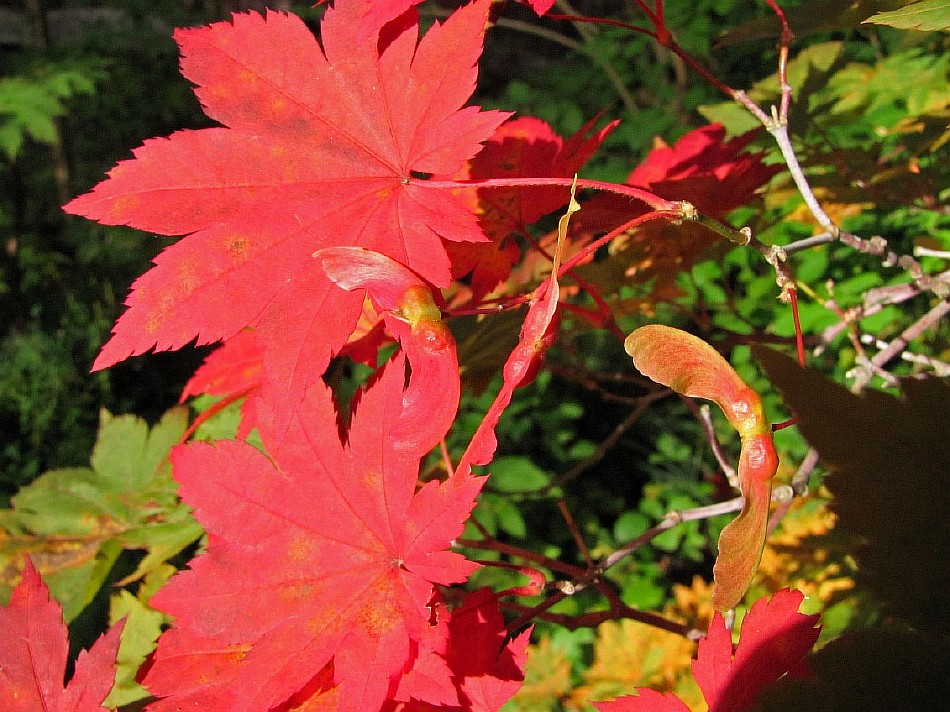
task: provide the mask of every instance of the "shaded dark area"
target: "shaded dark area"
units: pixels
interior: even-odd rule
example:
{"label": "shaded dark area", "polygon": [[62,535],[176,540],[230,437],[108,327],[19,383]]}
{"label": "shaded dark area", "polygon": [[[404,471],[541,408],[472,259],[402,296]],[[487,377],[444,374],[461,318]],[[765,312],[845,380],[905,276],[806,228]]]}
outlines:
{"label": "shaded dark area", "polygon": [[182,384],[200,360],[192,350],[133,360],[107,372],[90,374],[89,368],[120,312],[128,287],[169,239],[67,217],[59,206],[99,181],[107,170],[146,138],[207,124],[190,89],[178,73],[177,49],[170,36],[173,26],[202,23],[224,11],[213,4],[123,2],[109,4],[32,2],[0,6],[0,68],[4,103],[17,109],[7,123],[0,148],[0,285],[0,499],[4,499],[45,470],[88,463],[101,407],[114,412],[135,412],[153,421],[177,399]]}
{"label": "shaded dark area", "polygon": [[824,482],[835,497],[832,506],[839,519],[838,527],[863,543],[854,553],[858,563],[858,581],[882,600],[885,612],[919,629],[945,635],[950,634],[950,614],[945,603],[950,586],[950,558],[945,544],[950,536],[950,526],[946,514],[950,507],[950,425],[944,415],[950,397],[950,384],[941,379],[905,380],[901,399],[873,390],[858,396],[809,369],[800,369],[793,361],[772,351],[761,349],[756,353],[798,418],[800,431],[818,451],[831,473]]}
{"label": "shaded dark area", "polygon": [[793,409],[804,437],[816,448],[830,472],[824,482],[834,497],[832,507],[839,518],[838,529],[862,544],[853,552],[858,564],[857,583],[881,602],[883,617],[880,624],[837,639],[811,657],[815,679],[787,681],[766,695],[764,710],[923,710],[950,693],[946,671],[950,662],[950,620],[946,603],[950,585],[950,559],[946,544],[950,535],[947,514],[950,504],[950,428],[944,412],[950,399],[950,383],[938,378],[904,380],[900,398],[872,390],[858,396],[771,350],[759,349],[756,355]]}

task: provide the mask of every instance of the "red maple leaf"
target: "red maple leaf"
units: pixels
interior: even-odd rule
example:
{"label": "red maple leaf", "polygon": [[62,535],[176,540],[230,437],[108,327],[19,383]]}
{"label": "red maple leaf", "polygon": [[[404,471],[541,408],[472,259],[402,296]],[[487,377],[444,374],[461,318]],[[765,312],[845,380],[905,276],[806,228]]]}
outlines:
{"label": "red maple leaf", "polygon": [[[804,597],[799,591],[786,589],[776,593],[770,601],[763,598],[756,602],[743,619],[738,644],[733,651],[732,638],[720,614],[716,613],[705,638],[700,641],[697,656],[692,666],[694,676],[712,712],[744,712],[752,709],[761,690],[785,675],[801,676],[808,671],[805,659],[818,637],[820,629],[815,626],[819,616],[800,614],[798,609]],[[600,712],[688,712],[689,708],[674,695],[644,689],[639,695],[620,698],[614,701],[594,703]]]}
{"label": "red maple leaf", "polygon": [[[471,283],[474,299],[478,300],[510,275],[512,266],[521,258],[521,251],[510,238],[528,233],[528,227],[547,214],[564,207],[569,197],[564,187],[538,186],[485,188],[476,191],[465,191],[464,197],[470,201],[472,210],[479,215],[484,232],[492,239],[491,243],[457,243],[446,245],[452,259],[453,275],[457,278],[472,273]],[[456,180],[495,178],[529,178],[543,176],[570,178],[582,168],[619,123],[615,121],[596,131],[592,130],[599,117],[594,118],[566,140],[556,134],[551,126],[542,120],[531,117],[521,117],[504,122],[486,143],[484,149],[461,171],[454,176]]]}
{"label": "red maple leaf", "polygon": [[260,351],[255,334],[251,329],[238,333],[208,356],[184,387],[180,400],[182,402],[189,397],[204,394],[223,396],[244,395],[260,385],[261,374]]}
{"label": "red maple leaf", "polygon": [[231,403],[242,398],[246,399],[241,409],[241,419],[236,436],[244,439],[257,424],[256,405],[263,378],[261,350],[254,330],[245,330],[226,340],[223,345],[208,356],[185,386],[180,398],[182,404],[188,397],[203,394],[223,397],[221,401],[199,415],[191,429],[192,431],[202,422]]}
{"label": "red maple leaf", "polygon": [[322,48],[300,18],[279,13],[234,15],[233,22],[175,31],[182,53],[182,73],[191,81],[207,115],[224,127],[178,132],[166,139],[151,139],[111,171],[108,179],[67,205],[65,210],[109,224],[124,224],[164,235],[188,235],[156,257],[156,266],[137,280],[112,337],[93,364],[100,369],[149,349],[175,349],[194,339],[203,344],[229,338],[245,327],[255,327],[262,347],[267,384],[290,414],[306,387],[320,377],[330,357],[348,337],[359,315],[363,295],[335,289],[310,256],[317,248],[333,245],[361,245],[392,257],[438,287],[450,282],[450,264],[441,240],[484,241],[475,216],[445,188],[428,187],[419,174],[452,174],[471,158],[507,115],[463,106],[474,89],[490,0],[476,0],[418,39],[417,22],[394,23],[363,37],[355,26],[371,5],[370,0],[339,0],[326,14],[321,27]]}
{"label": "red maple leaf", "polygon": [[412,699],[407,702],[391,701],[383,708],[383,712],[433,712],[438,709],[447,712],[494,712],[502,707],[523,684],[530,629],[509,642],[504,620],[499,610],[496,596],[490,589],[481,589],[467,596],[461,606],[453,610],[447,624],[448,635],[444,654],[457,694],[457,702],[437,704]]}
{"label": "red maple leaf", "polygon": [[468,595],[463,605],[453,611],[449,625],[450,635],[447,659],[460,691],[465,710],[476,712],[495,712],[520,688],[523,681],[530,629],[525,631],[511,641],[507,641],[507,631],[495,597],[487,588]]}
{"label": "red maple leaf", "polygon": [[[746,153],[745,149],[759,132],[754,130],[726,141],[724,127],[718,124],[710,124],[687,133],[672,146],[660,143],[649,153],[646,159],[631,172],[626,184],[648,190],[666,199],[688,201],[705,214],[722,219],[731,211],[752,201],[756,191],[782,170],[782,165],[767,165],[762,162],[762,154]],[[586,203],[574,227],[584,230],[609,230],[625,222],[642,209],[623,197],[611,194],[599,194]]]}
{"label": "red maple leaf", "polygon": [[[711,124],[689,132],[670,147],[662,143],[652,150],[643,163],[633,170],[628,179],[628,185],[649,190],[666,199],[691,202],[700,212],[723,221],[729,212],[754,200],[755,193],[783,168],[779,165],[764,165],[761,154],[749,153],[744,150],[757,134],[753,132],[725,141],[725,130],[721,125]],[[678,294],[674,284],[676,275],[688,270],[704,250],[721,238],[706,227],[694,222],[671,224],[666,221],[652,221],[613,241],[610,247],[616,261],[627,266],[625,276],[640,282],[653,281],[652,293],[660,295]],[[592,236],[612,231],[643,212],[644,208],[621,196],[600,193],[587,202],[574,224],[577,242],[589,241]]]}
{"label": "red maple leaf", "polygon": [[419,463],[396,451],[391,433],[404,396],[405,362],[399,355],[360,398],[344,445],[339,438],[331,393],[321,382],[312,386],[282,438],[260,429],[269,457],[244,442],[196,443],[174,449],[172,460],[181,495],[210,534],[208,549],[152,599],[151,604],[175,616],[175,627],[162,637],[144,682],[153,694],[167,698],[154,709],[177,709],[193,703],[204,709],[272,709],[292,698],[332,661],[341,710],[377,710],[407,669],[411,669],[431,634],[433,585],[463,582],[477,566],[446,548],[461,531],[481,486],[481,479],[455,476],[443,483],[431,482],[415,491]]}
{"label": "red maple leaf", "polygon": [[66,628],[60,605],[49,597],[49,591],[31,562],[27,560],[21,583],[13,590],[9,606],[0,609],[0,706],[5,712],[35,712],[39,710],[70,712],[96,712],[107,710],[101,704],[112,688],[115,678],[115,661],[124,620],[115,625],[87,651],[80,652],[72,679],[63,688],[69,647]]}

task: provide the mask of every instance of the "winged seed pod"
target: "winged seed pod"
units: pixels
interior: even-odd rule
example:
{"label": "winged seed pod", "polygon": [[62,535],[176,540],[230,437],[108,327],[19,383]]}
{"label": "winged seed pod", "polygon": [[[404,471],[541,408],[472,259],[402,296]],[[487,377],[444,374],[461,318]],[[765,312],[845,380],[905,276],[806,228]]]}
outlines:
{"label": "winged seed pod", "polygon": [[713,604],[716,610],[723,611],[735,607],[747,590],[761,557],[766,535],[772,479],[778,467],[778,458],[773,444],[771,427],[765,416],[760,397],[746,385],[726,360],[706,342],[684,331],[663,325],[648,325],[635,330],[625,339],[625,348],[639,371],[656,382],[669,387],[682,395],[710,400],[718,404],[741,437],[741,447],[738,466],[739,489],[745,500],[740,514],[722,530],[719,542],[719,553],[715,562]]}

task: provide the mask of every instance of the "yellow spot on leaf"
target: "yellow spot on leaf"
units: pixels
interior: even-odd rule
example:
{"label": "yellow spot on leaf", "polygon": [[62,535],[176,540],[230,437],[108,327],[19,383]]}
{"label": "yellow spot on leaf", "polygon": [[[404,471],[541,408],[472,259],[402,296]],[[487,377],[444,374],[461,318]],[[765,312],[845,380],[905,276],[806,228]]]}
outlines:
{"label": "yellow spot on leaf", "polygon": [[370,490],[376,490],[382,487],[383,481],[381,473],[374,470],[368,470],[363,473],[363,485]]}
{"label": "yellow spot on leaf", "polygon": [[276,115],[281,115],[287,106],[287,100],[280,96],[272,96],[268,102],[268,106],[271,112]]}
{"label": "yellow spot on leaf", "polygon": [[402,619],[402,612],[397,601],[400,586],[399,575],[395,568],[384,573],[375,580],[367,593],[366,598],[367,603],[359,613],[356,618],[357,625],[372,637],[379,637],[396,627]]}
{"label": "yellow spot on leaf", "polygon": [[259,79],[258,75],[247,69],[243,69],[238,72],[238,82],[241,84],[246,86],[258,83]]}
{"label": "yellow spot on leaf", "polygon": [[312,543],[310,540],[302,536],[298,536],[293,539],[287,549],[287,556],[292,564],[302,565],[313,561],[314,555]]}
{"label": "yellow spot on leaf", "polygon": [[179,266],[178,273],[178,286],[183,294],[192,294],[201,284],[201,277],[197,265],[191,261],[185,261]]}
{"label": "yellow spot on leaf", "polygon": [[[113,220],[120,221],[127,216],[136,212],[140,209],[141,199],[138,195],[121,195],[113,199],[110,205],[110,216]],[[115,180],[116,168],[110,175]]]}
{"label": "yellow spot on leaf", "polygon": [[232,235],[225,240],[225,248],[231,255],[233,260],[237,263],[245,261],[249,255],[251,244],[250,238],[244,235]]}

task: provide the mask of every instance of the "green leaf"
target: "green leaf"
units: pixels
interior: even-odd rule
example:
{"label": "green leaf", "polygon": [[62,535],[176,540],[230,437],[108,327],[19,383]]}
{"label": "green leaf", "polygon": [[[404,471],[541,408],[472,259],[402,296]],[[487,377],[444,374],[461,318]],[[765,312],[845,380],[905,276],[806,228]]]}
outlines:
{"label": "green leaf", "polygon": [[97,473],[97,487],[117,493],[135,491],[144,487],[155,477],[171,448],[181,437],[187,424],[187,415],[181,408],[167,412],[159,423],[150,430],[146,421],[131,415],[115,416],[105,411],[101,412],[99,436],[91,457],[92,470]]}
{"label": "green leaf", "polygon": [[16,159],[26,136],[42,143],[54,145],[58,140],[54,119],[65,114],[64,102],[76,95],[93,93],[95,86],[95,81],[103,75],[95,68],[51,70],[47,68],[46,73],[38,76],[17,76],[0,79],[0,150],[11,160]]}
{"label": "green leaf", "polygon": [[622,514],[616,521],[614,525],[614,536],[617,542],[623,543],[631,540],[645,531],[649,528],[650,522],[648,518],[642,513],[633,511],[629,511]]}
{"label": "green leaf", "polygon": [[950,0],[921,0],[898,10],[878,13],[868,18],[862,22],[891,26],[900,29],[924,31],[946,31],[950,26]]}
{"label": "green leaf", "polygon": [[[787,81],[792,88],[794,98],[807,99],[813,92],[813,88],[824,86],[827,76],[841,59],[845,47],[843,42],[825,42],[802,49],[787,65]],[[733,101],[698,107],[699,112],[710,121],[724,124],[730,135],[737,135],[756,128],[762,124],[744,107]],[[780,90],[777,72],[755,84],[747,93],[750,98],[761,105],[773,102],[780,96]],[[808,101],[803,101],[804,106],[808,106]]]}
{"label": "green leaf", "polygon": [[146,552],[134,573],[120,584],[145,576],[200,537],[203,532],[177,496],[167,456],[172,446],[181,438],[187,426],[187,410],[179,407],[168,412],[151,430],[144,421],[133,416],[114,416],[103,410],[97,442],[88,467],[48,471],[11,499],[12,509],[0,511],[0,595],[5,599],[23,564],[24,556],[30,556],[43,574],[54,596],[62,603],[67,621],[75,618],[96,594],[123,549],[140,549]]}
{"label": "green leaf", "polygon": [[516,538],[523,539],[527,536],[527,526],[519,508],[506,499],[497,498],[496,516],[499,528],[506,533]]}
{"label": "green leaf", "polygon": [[116,683],[103,704],[111,708],[121,707],[150,696],[147,690],[136,681],[136,675],[147,657],[154,649],[158,638],[168,620],[164,614],[151,608],[147,603],[152,594],[166,582],[177,570],[172,565],[164,564],[149,572],[135,596],[125,589],[111,598],[109,617],[111,626],[121,619],[126,617],[116,661]]}
{"label": "green leaf", "polygon": [[492,473],[491,483],[494,489],[505,492],[517,492],[537,490],[542,488],[550,482],[550,475],[536,466],[528,457],[501,457],[493,462],[490,468]]}
{"label": "green leaf", "polygon": [[[785,9],[786,18],[795,37],[800,40],[812,34],[854,29],[869,16],[883,10],[890,10],[906,4],[910,0],[814,0],[799,6]],[[779,37],[781,28],[778,20],[774,14],[745,23],[722,34],[717,41],[718,46]]]}
{"label": "green leaf", "polygon": [[645,571],[641,571],[636,574],[628,576],[622,585],[622,597],[625,603],[636,606],[645,610],[654,609],[662,606],[666,592],[663,587],[656,583],[655,578],[658,570],[655,565]]}

